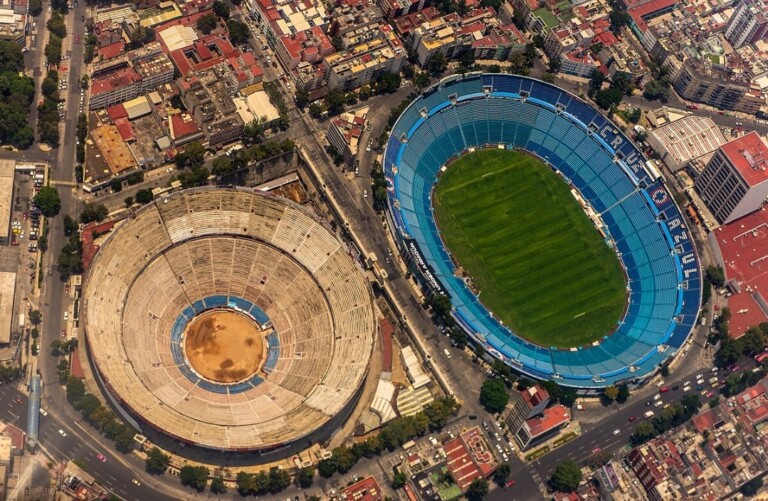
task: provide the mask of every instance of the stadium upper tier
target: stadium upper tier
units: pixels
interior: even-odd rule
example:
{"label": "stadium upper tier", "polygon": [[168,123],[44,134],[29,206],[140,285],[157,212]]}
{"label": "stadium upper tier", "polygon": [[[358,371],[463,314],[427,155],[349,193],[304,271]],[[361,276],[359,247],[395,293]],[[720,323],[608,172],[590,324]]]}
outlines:
{"label": "stadium upper tier", "polygon": [[[434,292],[446,292],[452,300],[454,318],[477,342],[517,370],[536,378],[557,380],[560,384],[586,389],[603,387],[615,383],[635,383],[652,374],[683,345],[696,322],[701,298],[701,275],[697,256],[682,216],[655,168],[610,121],[574,95],[541,81],[515,75],[474,73],[445,79],[412,102],[395,124],[385,150],[384,168],[389,184],[389,214],[400,246],[414,264],[420,281]],[[432,188],[444,166],[458,156],[479,147],[518,148],[538,156],[563,175],[601,216],[628,277],[629,299],[628,309],[614,332],[592,345],[565,350],[533,345],[499,323],[460,278],[436,228],[431,201]]]}
{"label": "stadium upper tier", "polygon": [[[285,200],[242,189],[200,189],[173,194],[146,206],[113,231],[92,262],[85,281],[83,314],[90,355],[106,388],[119,403],[141,421],[184,442],[218,450],[267,450],[312,434],[350,406],[368,370],[375,326],[372,298],[366,279],[330,228],[302,208]],[[184,328],[198,313],[215,308],[227,308],[250,316],[264,331],[264,364],[259,372],[233,384],[221,384],[201,377],[189,364],[183,351]]]}

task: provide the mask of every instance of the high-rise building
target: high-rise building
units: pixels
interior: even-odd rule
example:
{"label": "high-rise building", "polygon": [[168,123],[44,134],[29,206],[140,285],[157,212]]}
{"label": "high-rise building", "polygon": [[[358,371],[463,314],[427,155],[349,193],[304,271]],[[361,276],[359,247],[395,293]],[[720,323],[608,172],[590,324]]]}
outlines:
{"label": "high-rise building", "polygon": [[728,223],[760,208],[768,195],[768,144],[754,131],[723,145],[718,149],[696,181],[696,185],[701,197],[717,220],[721,223]]}
{"label": "high-rise building", "polygon": [[768,0],[741,0],[737,6],[728,22],[724,34],[729,43],[735,48],[761,40],[768,39]]}

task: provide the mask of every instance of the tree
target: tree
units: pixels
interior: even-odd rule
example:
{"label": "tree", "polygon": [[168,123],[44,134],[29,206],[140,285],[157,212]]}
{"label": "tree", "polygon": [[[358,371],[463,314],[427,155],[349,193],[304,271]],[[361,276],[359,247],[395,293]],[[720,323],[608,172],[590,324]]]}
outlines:
{"label": "tree", "polygon": [[547,72],[542,75],[542,80],[548,83],[554,83],[555,81],[555,76],[553,73]]}
{"label": "tree", "polygon": [[312,486],[314,479],[314,469],[311,467],[305,467],[300,470],[297,476],[297,480],[298,484],[301,488],[308,488]]}
{"label": "tree", "polygon": [[502,411],[507,405],[509,398],[504,382],[498,378],[489,378],[482,384],[480,395],[480,402],[487,411],[491,413],[497,413]]}
{"label": "tree", "polygon": [[217,19],[215,15],[211,13],[200,17],[197,21],[196,25],[198,30],[200,30],[203,34],[207,35],[211,33],[216,28],[218,23]]}
{"label": "tree", "polygon": [[617,402],[622,404],[624,403],[629,399],[630,393],[629,389],[627,385],[620,385],[618,395],[616,399]]}
{"label": "tree", "polygon": [[443,53],[437,52],[430,58],[427,64],[427,68],[429,72],[433,76],[438,77],[443,74],[447,67],[447,61]]}
{"label": "tree", "polygon": [[209,470],[205,467],[200,466],[200,467],[185,466],[180,469],[179,475],[182,485],[193,487],[201,493],[205,488],[209,474]]}
{"label": "tree", "polygon": [[645,87],[643,91],[643,98],[650,100],[658,100],[662,102],[666,102],[669,94],[669,83],[665,81],[651,80]]}
{"label": "tree", "polygon": [[230,19],[230,9],[228,5],[220,0],[215,0],[212,5],[214,14],[219,17],[226,21]]}
{"label": "tree", "polygon": [[480,501],[484,500],[488,493],[489,489],[488,482],[483,478],[477,478],[468,486],[467,491],[465,495],[468,501]]}
{"label": "tree", "polygon": [[62,39],[54,34],[49,35],[49,41],[45,47],[44,52],[48,61],[52,63],[57,65],[60,63],[62,54]]}
{"label": "tree", "polygon": [[285,470],[281,468],[271,468],[268,475],[269,483],[269,491],[274,494],[278,493],[286,488],[290,485],[291,481],[289,473]]}
{"label": "tree", "polygon": [[630,438],[631,442],[636,444],[640,444],[653,437],[655,434],[654,426],[649,422],[645,421],[636,426]]}
{"label": "tree", "polygon": [[222,476],[216,475],[212,479],[210,487],[211,492],[215,494],[224,494],[228,491],[226,485],[224,482]]}
{"label": "tree", "polygon": [[739,490],[741,494],[748,498],[756,496],[763,485],[763,481],[762,477],[756,477],[751,480],[743,485]]}
{"label": "tree", "polygon": [[552,490],[560,492],[571,492],[575,491],[582,479],[582,473],[577,463],[570,460],[565,460],[559,464],[550,479],[549,484]]}
{"label": "tree", "polygon": [[59,212],[61,208],[61,203],[58,192],[55,188],[48,186],[43,186],[34,198],[34,203],[40,210],[45,217],[55,217]]}
{"label": "tree", "polygon": [[134,50],[140,48],[149,43],[155,40],[155,33],[154,29],[147,27],[139,26],[131,32],[129,37],[130,39],[129,49]]}
{"label": "tree", "polygon": [[254,475],[246,472],[240,471],[236,477],[236,482],[238,493],[244,496],[250,495],[254,491],[255,487],[255,482]]}
{"label": "tree", "polygon": [[42,0],[30,0],[29,5],[29,12],[31,16],[36,17],[42,12]]}
{"label": "tree", "polygon": [[71,236],[77,232],[79,228],[78,223],[71,217],[68,215],[64,215],[63,221],[64,235],[68,237]]}
{"label": "tree", "polygon": [[66,27],[65,20],[63,16],[57,12],[53,12],[46,25],[49,31],[60,38],[66,37],[67,33]]}
{"label": "tree", "polygon": [[331,459],[324,459],[319,462],[317,467],[319,475],[324,478],[330,478],[336,471],[336,466],[335,462],[332,457]]}
{"label": "tree", "polygon": [[11,71],[15,73],[22,70],[24,67],[23,54],[21,51],[21,46],[17,43],[5,41],[0,41],[0,73],[7,71]]}
{"label": "tree", "polygon": [[235,19],[230,19],[227,23],[227,27],[229,31],[229,36],[231,41],[235,44],[243,44],[247,43],[250,36],[250,31],[247,24],[241,22]]}
{"label": "tree", "polygon": [[418,90],[422,90],[430,85],[431,79],[428,73],[423,71],[421,71],[414,76],[413,83]]}
{"label": "tree", "polygon": [[304,108],[308,104],[309,100],[309,91],[303,86],[299,86],[296,90],[294,97],[295,103],[298,108]]}
{"label": "tree", "polygon": [[122,180],[118,179],[119,178],[115,178],[111,180],[110,185],[111,190],[116,193],[121,191],[123,186],[122,185]]}
{"label": "tree", "polygon": [[402,472],[398,472],[393,475],[392,483],[391,481],[391,487],[396,490],[403,488],[407,483],[407,476]]}
{"label": "tree", "polygon": [[708,405],[710,409],[712,409],[716,407],[720,404],[720,398],[719,396],[715,396],[709,401]]}
{"label": "tree", "polygon": [[244,125],[243,136],[252,143],[261,141],[265,132],[264,121],[262,118],[255,118]]}
{"label": "tree", "polygon": [[85,224],[95,221],[101,221],[105,219],[109,212],[106,206],[102,204],[96,204],[89,202],[85,202],[80,214],[80,223]]}
{"label": "tree", "polygon": [[29,315],[30,323],[31,321],[32,325],[37,326],[42,322],[42,313],[38,310],[32,310]]}
{"label": "tree", "polygon": [[511,468],[509,464],[505,462],[500,465],[496,470],[493,475],[493,479],[495,483],[501,487],[505,485],[508,480],[509,476],[511,472]]}
{"label": "tree", "polygon": [[177,154],[174,160],[177,167],[181,169],[186,168],[192,168],[202,166],[204,163],[205,149],[198,141],[193,141],[185,146],[184,151]]}
{"label": "tree", "polygon": [[435,320],[441,323],[449,323],[450,313],[452,309],[452,305],[450,299],[446,294],[436,293],[429,296],[425,301],[424,305],[430,309]]}
{"label": "tree", "polygon": [[613,385],[606,387],[603,392],[603,395],[608,401],[613,402],[617,398],[619,393],[619,389],[616,386]]}
{"label": "tree", "polygon": [[135,202],[142,204],[146,204],[152,201],[154,196],[151,189],[145,188],[136,192],[135,197]]}
{"label": "tree", "polygon": [[724,270],[719,266],[713,265],[709,265],[706,270],[706,278],[711,284],[717,288],[723,287],[725,283],[725,279]]}
{"label": "tree", "polygon": [[36,328],[32,328],[30,331],[30,337],[34,340],[36,340],[39,336],[39,330]]}
{"label": "tree", "polygon": [[170,463],[170,457],[157,447],[153,447],[148,453],[146,459],[145,468],[148,473],[155,474],[161,474],[165,472]]}
{"label": "tree", "polygon": [[660,375],[664,378],[668,378],[670,374],[669,367],[666,365],[664,365],[660,370]]}

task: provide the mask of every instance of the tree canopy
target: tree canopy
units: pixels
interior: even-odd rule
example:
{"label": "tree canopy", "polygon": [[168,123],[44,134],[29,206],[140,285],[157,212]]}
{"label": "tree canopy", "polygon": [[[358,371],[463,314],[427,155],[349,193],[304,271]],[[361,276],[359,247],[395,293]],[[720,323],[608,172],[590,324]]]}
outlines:
{"label": "tree canopy", "polygon": [[227,28],[228,26],[230,40],[235,44],[243,44],[247,43],[250,36],[250,31],[247,24],[241,22],[236,19],[230,19],[227,23]]}
{"label": "tree canopy", "polygon": [[165,472],[170,463],[170,456],[166,455],[158,447],[153,447],[147,454],[145,466],[146,471],[152,474],[161,474]]}
{"label": "tree canopy", "polygon": [[34,200],[35,205],[39,208],[43,215],[47,217],[53,217],[57,215],[61,208],[61,201],[58,192],[55,188],[48,186],[43,186],[37,194],[35,195]]}
{"label": "tree canopy", "polygon": [[582,473],[580,467],[573,461],[569,460],[565,460],[558,465],[554,473],[551,477],[549,482],[550,486],[554,491],[563,492],[571,492],[575,491],[582,479]]}
{"label": "tree canopy", "polygon": [[482,385],[479,399],[481,404],[489,413],[497,413],[502,411],[507,405],[509,398],[504,382],[499,378],[488,378]]}
{"label": "tree canopy", "polygon": [[205,467],[201,466],[197,467],[189,466],[185,466],[180,469],[179,475],[182,485],[189,486],[199,491],[204,491],[209,475],[209,470]]}
{"label": "tree canopy", "polygon": [[218,23],[217,18],[214,14],[210,13],[200,17],[197,21],[196,26],[203,34],[207,35],[211,33],[216,27]]}

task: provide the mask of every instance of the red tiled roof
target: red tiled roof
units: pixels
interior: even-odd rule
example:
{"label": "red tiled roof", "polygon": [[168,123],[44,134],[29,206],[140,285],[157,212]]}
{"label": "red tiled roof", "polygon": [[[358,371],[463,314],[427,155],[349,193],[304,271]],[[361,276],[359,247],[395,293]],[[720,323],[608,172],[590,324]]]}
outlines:
{"label": "red tiled roof", "polygon": [[692,420],[693,424],[698,432],[702,433],[708,429],[712,429],[717,421],[714,410],[710,410],[702,414],[695,416]]}
{"label": "red tiled roof", "polygon": [[132,84],[141,80],[141,76],[131,67],[127,67],[100,78],[92,80],[91,89],[91,95],[98,95],[122,87]]}
{"label": "red tiled roof", "polygon": [[555,405],[555,406],[545,409],[541,417],[535,417],[527,420],[526,422],[530,431],[530,435],[534,438],[569,422],[570,416],[567,408],[562,405]]}
{"label": "red tiled roof", "polygon": [[753,296],[758,294],[768,301],[768,261],[762,259],[768,254],[768,211],[761,209],[714,230],[713,235],[720,249],[720,253],[723,259],[725,274],[728,281],[734,280],[740,286],[740,291],[733,293],[728,302],[732,314],[729,323],[729,335],[734,338],[742,336],[750,326],[756,325],[768,319]]}
{"label": "red tiled roof", "polygon": [[609,47],[615,45],[619,43],[618,39],[609,31],[605,31],[594,37],[593,41],[602,43],[605,47]]}
{"label": "red tiled roof", "polygon": [[123,140],[127,142],[135,140],[135,137],[132,126],[130,122],[127,118],[119,118],[114,120],[114,124]]}
{"label": "red tiled roof", "polygon": [[23,430],[19,428],[12,424],[7,424],[3,434],[11,438],[11,447],[23,452],[25,442],[26,434]]}
{"label": "red tiled roof", "polygon": [[98,49],[97,51],[101,59],[110,59],[118,56],[123,53],[125,44],[121,41],[103,47]]}
{"label": "red tiled roof", "polygon": [[94,223],[90,223],[84,227],[81,234],[81,238],[83,250],[83,267],[87,270],[99,247],[99,246],[93,243],[94,234],[103,234],[109,231],[114,225],[114,221],[110,221],[100,224]]}
{"label": "red tiled roof", "polygon": [[341,493],[345,501],[380,501],[382,497],[381,489],[374,477],[367,477],[357,482],[342,490]]}
{"label": "red tiled roof", "polygon": [[128,115],[127,111],[122,103],[114,105],[107,108],[106,110],[109,117],[113,121],[119,118],[126,118]]}
{"label": "red tiled roof", "polygon": [[521,391],[521,396],[523,400],[530,409],[534,408],[536,406],[543,401],[549,399],[550,396],[545,388],[537,384],[525,390]]}
{"label": "red tiled roof", "polygon": [[170,116],[174,139],[180,138],[199,132],[200,128],[192,117],[187,114],[175,114]]}
{"label": "red tiled roof", "polygon": [[750,186],[755,186],[767,180],[768,180],[768,147],[755,130],[745,135],[721,146],[720,148],[723,153]]}
{"label": "red tiled roof", "polygon": [[75,348],[71,355],[70,366],[70,374],[76,378],[83,379],[84,375],[82,367],[79,358],[79,348]]}

